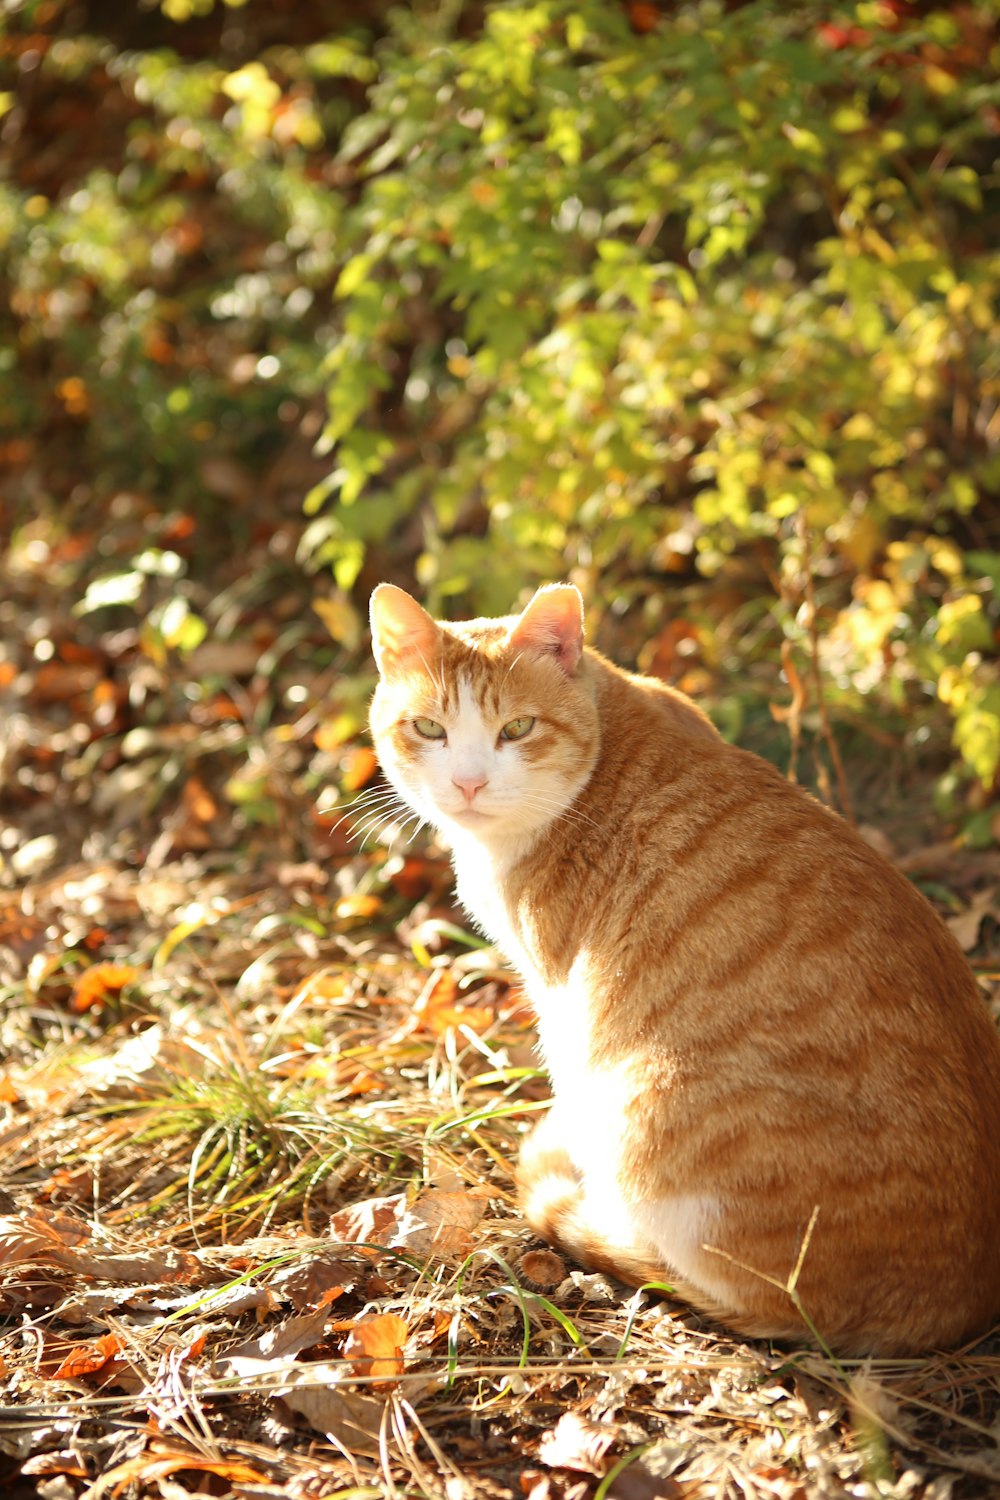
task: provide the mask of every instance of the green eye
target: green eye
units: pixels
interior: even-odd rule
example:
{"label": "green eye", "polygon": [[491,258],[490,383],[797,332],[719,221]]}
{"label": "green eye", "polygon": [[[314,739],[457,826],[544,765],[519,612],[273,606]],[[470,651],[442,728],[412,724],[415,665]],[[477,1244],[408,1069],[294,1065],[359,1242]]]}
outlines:
{"label": "green eye", "polygon": [[446,730],[442,725],[428,718],[416,718],[412,722],[415,729],[420,736],[426,739],[439,741],[446,739]]}
{"label": "green eye", "polygon": [[526,736],[534,726],[536,720],[532,717],[524,716],[510,721],[504,725],[500,732],[500,739],[508,741],[518,740]]}

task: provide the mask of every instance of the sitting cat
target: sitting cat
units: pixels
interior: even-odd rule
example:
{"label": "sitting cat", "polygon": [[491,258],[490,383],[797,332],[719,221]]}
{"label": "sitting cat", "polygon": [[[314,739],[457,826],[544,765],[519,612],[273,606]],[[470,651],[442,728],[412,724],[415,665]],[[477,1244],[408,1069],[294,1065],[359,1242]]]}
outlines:
{"label": "sitting cat", "polygon": [[661,683],[622,671],[583,644],[582,598],[571,585],[541,588],[518,617],[437,623],[402,589],[381,584],[371,598],[372,637],[380,676],[370,718],[381,767],[400,796],[450,842],[461,903],[520,971],[534,1006],[555,1102],[522,1150],[519,1174],[522,1209],[537,1232],[580,1262],[634,1284],[665,1279],[688,1301],[744,1334],[793,1339],[814,1334],[843,1352],[912,1353],[969,1339],[1000,1317],[1000,1040],[960,950],[922,895],[844,823],[758,757],[726,744],[692,701]]}

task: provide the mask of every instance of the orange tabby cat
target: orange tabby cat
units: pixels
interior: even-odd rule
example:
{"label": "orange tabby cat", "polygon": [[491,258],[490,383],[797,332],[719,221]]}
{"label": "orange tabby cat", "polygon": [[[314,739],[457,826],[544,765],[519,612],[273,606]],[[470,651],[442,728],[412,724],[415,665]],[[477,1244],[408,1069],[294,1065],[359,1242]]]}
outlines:
{"label": "orange tabby cat", "polygon": [[399,795],[450,842],[461,902],[520,971],[534,1004],[555,1102],[523,1148],[519,1176],[523,1210],[536,1231],[579,1261],[634,1283],[666,1279],[690,1302],[747,1335],[797,1338],[812,1332],[844,1352],[908,1353],[958,1343],[1000,1317],[1000,1040],[957,945],[923,897],[848,827],[760,758],[726,744],[692,702],[659,682],[625,673],[583,645],[582,599],[572,586],[542,588],[518,617],[437,623],[404,591],[384,584],[372,596],[372,632],[380,676],[370,719],[382,767]]}

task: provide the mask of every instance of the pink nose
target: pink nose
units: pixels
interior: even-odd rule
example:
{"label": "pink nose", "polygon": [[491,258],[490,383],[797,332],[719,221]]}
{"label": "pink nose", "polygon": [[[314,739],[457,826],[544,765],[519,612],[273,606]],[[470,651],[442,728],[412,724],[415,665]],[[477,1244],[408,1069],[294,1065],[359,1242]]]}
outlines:
{"label": "pink nose", "polygon": [[463,776],[453,776],[452,781],[462,792],[467,802],[470,806],[476,794],[487,782],[487,776],[478,774]]}

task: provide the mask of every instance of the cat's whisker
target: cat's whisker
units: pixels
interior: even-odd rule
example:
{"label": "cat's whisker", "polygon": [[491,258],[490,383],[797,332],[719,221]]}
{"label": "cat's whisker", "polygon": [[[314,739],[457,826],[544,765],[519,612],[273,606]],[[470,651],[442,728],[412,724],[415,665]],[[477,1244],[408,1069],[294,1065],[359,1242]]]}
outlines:
{"label": "cat's whisker", "polygon": [[572,805],[566,806],[555,796],[547,800],[544,793],[532,792],[521,799],[522,805],[532,812],[552,812],[554,821],[558,820],[601,831],[601,825]]}
{"label": "cat's whisker", "polygon": [[378,789],[369,793],[364,793],[346,806],[341,816],[329,829],[331,834],[354,816],[362,816],[383,806],[388,808],[395,804],[401,807],[405,805],[393,789]]}
{"label": "cat's whisker", "polygon": [[364,842],[372,831],[389,822],[393,815],[411,811],[393,787],[375,789],[354,800],[341,818],[333,826],[332,831],[353,818],[349,833]]}
{"label": "cat's whisker", "polygon": [[410,820],[411,814],[401,821],[397,815],[405,810],[402,806],[398,809],[391,809],[383,813],[368,818],[356,825],[351,830],[352,837],[358,838],[363,845],[370,837],[380,836],[395,822],[400,827],[404,827]]}
{"label": "cat's whisker", "polygon": [[503,680],[505,684],[513,671],[524,655],[524,651],[522,650],[515,655],[508,668]]}

